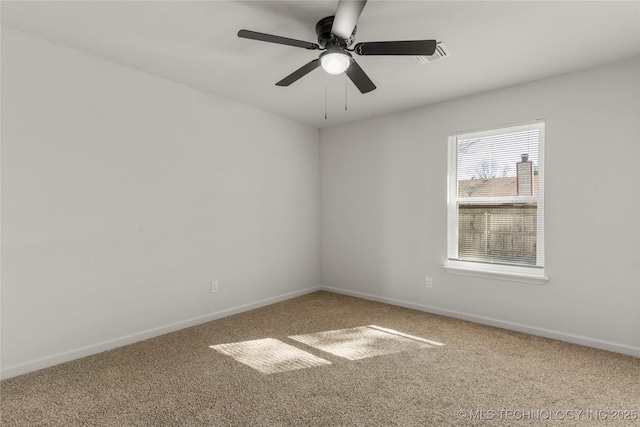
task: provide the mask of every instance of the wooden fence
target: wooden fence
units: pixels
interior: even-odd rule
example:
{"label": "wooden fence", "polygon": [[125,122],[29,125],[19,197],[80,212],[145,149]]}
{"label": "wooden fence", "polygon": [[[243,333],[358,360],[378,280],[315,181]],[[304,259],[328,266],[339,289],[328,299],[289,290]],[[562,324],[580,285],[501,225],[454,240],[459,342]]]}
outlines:
{"label": "wooden fence", "polygon": [[461,260],[471,260],[501,263],[510,263],[531,265],[536,263],[537,207],[533,204],[516,206],[459,205],[459,256]]}

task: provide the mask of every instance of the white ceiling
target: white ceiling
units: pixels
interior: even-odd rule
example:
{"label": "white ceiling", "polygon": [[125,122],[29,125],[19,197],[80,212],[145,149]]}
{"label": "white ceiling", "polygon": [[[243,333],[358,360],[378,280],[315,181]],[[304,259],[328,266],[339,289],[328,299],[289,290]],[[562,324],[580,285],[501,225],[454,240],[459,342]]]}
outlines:
{"label": "white ceiling", "polygon": [[[640,56],[640,2],[526,1],[368,1],[358,23],[356,42],[392,40],[433,39],[443,42],[453,56],[423,65],[413,57],[353,56],[377,86],[373,92],[363,95],[343,76],[330,76],[318,68],[289,87],[276,87],[275,83],[317,56],[318,51],[237,38],[238,29],[246,29],[313,42],[317,42],[314,28],[317,21],[335,13],[335,1],[88,1],[2,2],[2,24],[97,56],[129,67],[320,128],[407,109],[633,57]],[[328,118],[325,120],[325,93]],[[345,112],[345,94],[349,108]]]}

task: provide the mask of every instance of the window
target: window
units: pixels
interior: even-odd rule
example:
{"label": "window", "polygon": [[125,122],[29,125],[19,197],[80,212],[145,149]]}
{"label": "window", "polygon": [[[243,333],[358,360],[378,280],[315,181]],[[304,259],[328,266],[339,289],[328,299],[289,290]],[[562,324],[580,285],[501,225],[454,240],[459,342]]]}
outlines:
{"label": "window", "polygon": [[534,283],[544,283],[547,279],[544,275],[544,121],[539,120],[531,123],[476,132],[455,134],[449,137],[448,242],[448,260],[445,267],[448,272]]}

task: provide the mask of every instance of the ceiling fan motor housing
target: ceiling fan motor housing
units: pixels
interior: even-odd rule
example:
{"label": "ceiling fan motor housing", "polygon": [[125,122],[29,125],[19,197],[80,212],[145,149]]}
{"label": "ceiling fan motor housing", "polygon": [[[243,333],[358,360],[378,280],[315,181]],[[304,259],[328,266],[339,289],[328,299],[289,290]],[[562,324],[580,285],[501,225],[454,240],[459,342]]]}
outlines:
{"label": "ceiling fan motor housing", "polygon": [[315,28],[318,39],[318,44],[323,48],[327,48],[331,46],[336,46],[343,49],[353,44],[354,38],[356,31],[355,26],[351,36],[347,39],[342,39],[335,36],[331,33],[332,25],[333,27],[334,16],[330,16],[322,19],[317,23]]}

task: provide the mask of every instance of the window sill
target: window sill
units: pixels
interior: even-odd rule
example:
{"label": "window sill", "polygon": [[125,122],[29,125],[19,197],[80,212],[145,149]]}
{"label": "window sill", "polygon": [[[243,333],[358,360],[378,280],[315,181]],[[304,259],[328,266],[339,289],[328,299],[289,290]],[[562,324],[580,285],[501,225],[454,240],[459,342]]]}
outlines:
{"label": "window sill", "polygon": [[463,261],[450,261],[443,267],[448,273],[467,276],[476,277],[515,282],[538,285],[542,285],[550,279],[545,276],[541,268],[539,272],[532,268],[511,266],[495,266],[486,264],[462,262]]}

